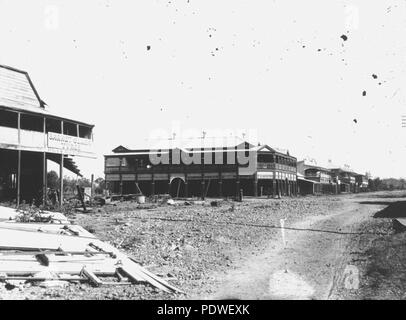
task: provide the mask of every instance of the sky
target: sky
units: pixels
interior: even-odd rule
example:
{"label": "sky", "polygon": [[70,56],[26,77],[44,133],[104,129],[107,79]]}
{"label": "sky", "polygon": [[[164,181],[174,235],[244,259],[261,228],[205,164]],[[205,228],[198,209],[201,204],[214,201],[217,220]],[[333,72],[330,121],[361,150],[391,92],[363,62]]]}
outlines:
{"label": "sky", "polygon": [[356,171],[382,177],[406,177],[406,128],[402,128],[402,115],[406,115],[406,1],[394,0],[381,1],[265,0],[126,0],[46,1],[0,0],[0,63],[28,71],[42,99],[56,112],[68,115],[75,119],[95,124],[94,136],[97,159],[75,159],[85,175],[103,176],[103,156],[119,145],[136,148],[159,129],[170,134],[175,126],[182,132],[193,130],[197,132],[255,132],[253,139],[270,146],[286,149],[300,160],[304,158],[316,159],[319,164],[325,164],[329,159],[338,164],[348,164]]}

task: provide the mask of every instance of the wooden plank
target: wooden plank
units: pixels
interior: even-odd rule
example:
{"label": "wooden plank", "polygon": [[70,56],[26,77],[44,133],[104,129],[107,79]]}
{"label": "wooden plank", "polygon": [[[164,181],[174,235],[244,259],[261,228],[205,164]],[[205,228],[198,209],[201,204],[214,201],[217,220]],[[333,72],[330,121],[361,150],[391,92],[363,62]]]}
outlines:
{"label": "wooden plank", "polygon": [[50,255],[46,255],[50,264],[53,263],[75,262],[86,263],[86,264],[91,263],[101,263],[106,261],[110,258],[106,257],[100,256],[89,257],[81,256],[66,256]]}
{"label": "wooden plank", "polygon": [[[83,268],[84,264],[82,263],[69,262],[54,264],[47,266],[42,265],[37,261],[0,261],[0,273],[5,273],[9,275],[18,275],[35,274],[40,272],[47,271],[66,274],[74,274],[79,275]],[[86,266],[91,271],[96,274],[104,274],[115,275],[117,266],[115,261],[111,259],[111,262],[107,262],[96,264],[90,264]]]}
{"label": "wooden plank", "polygon": [[0,281],[9,280],[18,280],[31,282],[40,281],[82,281],[80,282],[88,281],[88,279],[80,276],[60,277],[45,278],[45,277],[25,276],[9,276],[1,277],[0,275]]}
{"label": "wooden plank", "polygon": [[0,222],[0,229],[4,229],[20,231],[33,232],[35,233],[38,232],[49,234],[61,235],[70,236],[75,236],[79,237],[84,238],[96,239],[96,237],[84,229],[77,226],[73,226],[60,224],[47,224],[25,223],[16,223]]}
{"label": "wooden plank", "polygon": [[[181,292],[180,290],[170,285],[165,281],[143,268],[111,245],[103,242],[94,237],[76,236],[38,232],[38,225],[32,224],[23,224],[3,223],[0,227],[0,249],[30,250],[32,252],[23,252],[5,253],[0,251],[0,273],[5,273],[10,276],[21,276],[30,275],[45,271],[49,271],[66,274],[80,275],[85,264],[85,270],[95,285],[101,285],[102,281],[96,275],[116,275],[118,269],[133,282],[147,282],[159,289],[168,292],[174,291]],[[85,257],[89,248],[95,250],[94,254],[108,255],[110,257]],[[39,226],[45,230],[60,230],[66,226],[52,226],[43,224]],[[82,256],[65,256],[57,255],[63,251],[78,252]],[[78,226],[74,226],[75,230],[80,230],[79,234],[87,235],[87,231]],[[35,253],[46,259],[40,261],[48,265],[42,265],[37,260]]]}
{"label": "wooden plank", "polygon": [[80,255],[90,256],[101,255],[105,255],[109,257],[115,257],[114,253],[109,252],[91,251],[57,251],[53,250],[45,251],[12,251],[9,250],[5,251],[0,251],[0,260],[2,257],[13,256],[21,256],[28,255],[45,254],[66,255],[75,255],[82,256]]}
{"label": "wooden plank", "polygon": [[116,269],[120,272],[135,283],[140,282],[146,282],[146,280],[141,273],[136,270],[124,267],[125,266],[122,266]]}
{"label": "wooden plank", "polygon": [[142,273],[143,271],[143,273],[166,287],[175,292],[184,293],[183,291],[169,284],[168,282],[152,273],[146,269],[141,266],[138,265],[139,268]]}
{"label": "wooden plank", "polygon": [[87,277],[92,284],[97,287],[101,286],[103,283],[92,271],[85,267],[83,267],[82,272],[83,275]]}
{"label": "wooden plank", "polygon": [[119,270],[125,274],[131,279],[135,282],[141,281],[138,279],[144,279],[142,280],[149,283],[153,286],[161,290],[169,293],[172,291],[180,292],[182,291],[172,286],[162,279],[155,275],[149,272],[137,264],[132,261],[123,265]]}
{"label": "wooden plank", "polygon": [[110,263],[113,264],[117,262],[117,260],[106,257],[96,256],[92,257],[74,256],[56,256],[44,254],[38,254],[36,255],[16,255],[0,256],[0,263],[5,262],[11,262],[32,263],[37,262],[41,264],[41,265],[59,268],[61,263],[75,263],[85,265],[101,265]]}
{"label": "wooden plank", "polygon": [[0,248],[10,249],[41,250],[39,249],[52,250],[57,250],[61,249],[65,251],[85,251],[91,242],[100,242],[96,239],[92,238],[67,235],[53,234],[48,234],[40,232],[30,232],[20,230],[16,230],[0,227],[1,230],[0,235]]}

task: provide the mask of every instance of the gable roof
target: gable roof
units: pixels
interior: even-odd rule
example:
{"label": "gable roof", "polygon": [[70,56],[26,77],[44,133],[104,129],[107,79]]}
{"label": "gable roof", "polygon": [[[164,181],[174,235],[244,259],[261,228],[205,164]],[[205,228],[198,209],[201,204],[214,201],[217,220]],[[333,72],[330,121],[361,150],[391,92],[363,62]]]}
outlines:
{"label": "gable roof", "polygon": [[249,149],[255,147],[252,144],[238,137],[197,137],[199,138],[158,139],[153,139],[145,140],[143,144],[139,144],[136,149],[128,148],[121,145],[113,150],[114,153],[129,152],[145,151],[156,150],[169,150],[178,149],[187,151],[199,149],[220,149],[227,148],[231,149],[236,148],[240,149],[249,148]]}
{"label": "gable roof", "polygon": [[0,105],[7,107],[33,111],[36,109],[44,109],[44,102],[40,98],[27,72],[6,66],[0,65]]}
{"label": "gable roof", "polygon": [[45,109],[45,103],[40,97],[27,72],[13,68],[8,66],[0,65],[0,109],[10,110],[8,109],[16,110],[30,114],[36,114],[47,115],[57,119],[70,121],[91,127],[95,125],[72,119],[70,116],[60,115],[60,112],[57,114],[49,110],[50,108]]}
{"label": "gable roof", "polygon": [[266,145],[260,145],[254,148],[255,150],[259,152],[260,151],[276,152],[276,150],[265,144]]}

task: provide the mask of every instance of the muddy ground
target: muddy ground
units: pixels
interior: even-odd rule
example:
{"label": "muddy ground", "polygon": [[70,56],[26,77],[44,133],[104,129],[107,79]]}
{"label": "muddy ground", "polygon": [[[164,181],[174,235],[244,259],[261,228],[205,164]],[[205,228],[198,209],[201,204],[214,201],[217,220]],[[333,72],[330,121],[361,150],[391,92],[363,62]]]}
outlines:
{"label": "muddy ground", "polygon": [[[291,299],[324,299],[403,298],[402,294],[388,295],[379,292],[404,285],[403,278],[392,281],[387,272],[375,267],[381,264],[387,265],[387,255],[377,252],[376,247],[394,246],[393,256],[399,254],[396,248],[406,241],[402,233],[394,236],[391,219],[385,218],[376,219],[372,218],[375,213],[387,207],[387,202],[399,200],[402,194],[396,193],[369,194],[273,199],[247,199],[243,202],[221,201],[212,206],[210,201],[194,204],[162,205],[150,204],[140,205],[130,202],[123,202],[98,208],[92,214],[75,214],[72,219],[103,240],[111,243],[126,253],[133,256],[139,263],[183,290],[185,294],[169,295],[143,284],[124,287],[94,288],[87,284],[71,284],[65,288],[42,288],[25,285],[8,289],[0,286],[0,297],[7,299],[204,299],[208,298]],[[346,289],[348,266],[358,268],[360,286],[356,289]],[[377,291],[377,276],[386,278],[387,285]],[[285,229],[283,238],[280,219],[285,219]],[[381,197],[386,197],[383,205]],[[383,271],[377,275],[376,270]],[[373,204],[362,204],[369,201]]]}

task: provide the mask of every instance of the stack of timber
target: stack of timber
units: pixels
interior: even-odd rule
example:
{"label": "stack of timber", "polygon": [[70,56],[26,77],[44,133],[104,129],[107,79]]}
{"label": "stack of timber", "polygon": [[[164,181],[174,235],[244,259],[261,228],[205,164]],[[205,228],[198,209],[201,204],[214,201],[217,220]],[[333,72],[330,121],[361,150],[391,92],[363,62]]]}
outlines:
{"label": "stack of timber", "polygon": [[[0,220],[0,281],[17,280],[23,280],[28,282],[45,281],[79,281],[88,282],[95,286],[110,285],[129,285],[137,283],[146,283],[166,292],[183,292],[147,270],[135,262],[133,258],[129,257],[110,245],[100,240],[80,226],[67,223],[61,223],[61,215],[55,215],[56,219],[50,223],[20,223],[14,219]],[[7,212],[6,216],[11,214],[10,209],[4,210],[0,206],[0,211]],[[111,280],[103,282],[103,278]]]}

